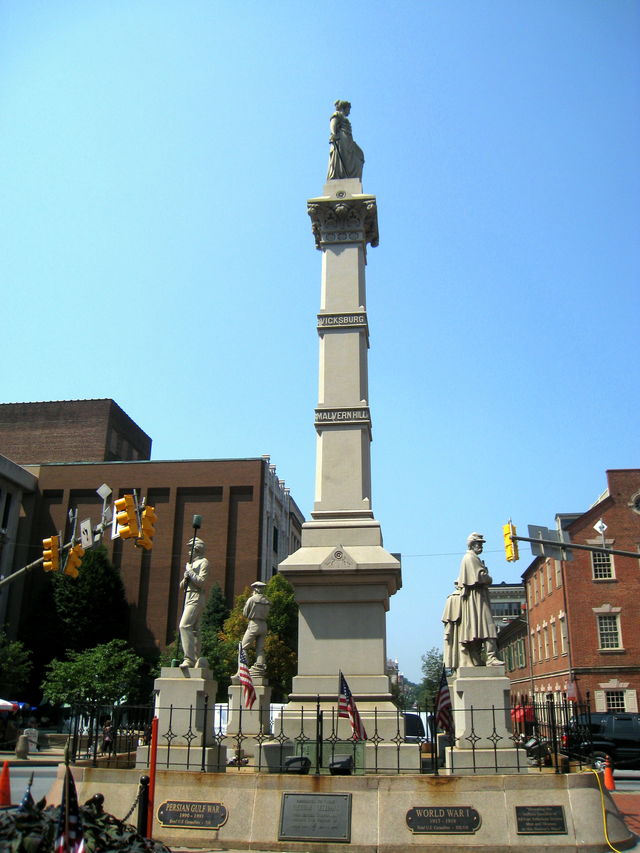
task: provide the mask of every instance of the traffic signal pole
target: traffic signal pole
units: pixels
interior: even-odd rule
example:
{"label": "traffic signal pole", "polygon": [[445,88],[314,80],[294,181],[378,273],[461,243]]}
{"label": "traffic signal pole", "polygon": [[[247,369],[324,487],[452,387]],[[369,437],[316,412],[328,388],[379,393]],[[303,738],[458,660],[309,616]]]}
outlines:
{"label": "traffic signal pole", "polygon": [[540,538],[534,538],[511,535],[511,539],[519,541],[532,543],[536,544],[553,546],[556,550],[560,550],[564,551],[573,549],[631,557],[640,559],[640,551],[633,552],[617,549],[560,542],[556,540],[548,540]]}

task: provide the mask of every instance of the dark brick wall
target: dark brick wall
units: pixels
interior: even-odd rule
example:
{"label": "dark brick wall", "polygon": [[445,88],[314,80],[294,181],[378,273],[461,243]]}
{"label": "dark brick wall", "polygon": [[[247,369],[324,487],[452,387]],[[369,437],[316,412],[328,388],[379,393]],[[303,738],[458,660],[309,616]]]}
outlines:
{"label": "dark brick wall", "polygon": [[0,453],[18,464],[61,462],[150,459],[151,440],[112,399],[88,400],[0,404]]}
{"label": "dark brick wall", "polygon": [[[173,640],[182,605],[179,584],[188,555],[187,542],[193,533],[192,522],[194,513],[202,516],[201,538],[205,541],[210,567],[210,581],[218,581],[231,605],[235,596],[259,577],[261,532],[263,459],[123,463],[43,465],[32,469],[39,477],[39,491],[29,534],[31,560],[41,555],[41,539],[68,526],[67,510],[77,508],[79,521],[89,516],[95,524],[100,519],[101,501],[94,491],[103,483],[110,485],[114,498],[134,489],[156,507],[158,521],[154,547],[150,552],[140,551],[131,541],[111,540],[111,530],[106,533],[105,542],[115,565],[120,569],[131,608],[130,640],[141,651],[164,647]],[[27,577],[27,584],[42,582],[43,573],[33,571]],[[27,586],[23,599],[23,607],[31,598]]]}

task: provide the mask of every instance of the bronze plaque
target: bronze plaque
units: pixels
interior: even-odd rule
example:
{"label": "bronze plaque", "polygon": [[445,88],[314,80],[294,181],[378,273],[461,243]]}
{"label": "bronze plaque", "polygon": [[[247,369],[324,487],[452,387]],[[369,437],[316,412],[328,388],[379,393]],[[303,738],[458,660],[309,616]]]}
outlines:
{"label": "bronze plaque", "polygon": [[424,807],[413,807],[406,813],[406,823],[411,832],[415,834],[473,834],[481,827],[481,818],[476,809],[466,806],[426,806]]}
{"label": "bronze plaque", "polygon": [[157,811],[157,818],[162,826],[171,827],[218,829],[226,823],[228,816],[227,808],[221,803],[213,802],[183,801],[170,801],[162,802]]}
{"label": "bronze plaque", "polygon": [[323,841],[350,842],[351,806],[351,794],[346,793],[332,794],[309,794],[283,793],[278,840],[297,841]]}
{"label": "bronze plaque", "polygon": [[536,835],[552,835],[567,834],[567,829],[563,805],[547,805],[545,806],[516,806],[517,834]]}

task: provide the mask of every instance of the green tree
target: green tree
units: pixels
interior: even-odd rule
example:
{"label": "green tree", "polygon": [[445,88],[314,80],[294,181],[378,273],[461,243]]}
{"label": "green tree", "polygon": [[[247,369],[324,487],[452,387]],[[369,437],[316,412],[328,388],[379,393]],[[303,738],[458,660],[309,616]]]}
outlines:
{"label": "green tree", "polygon": [[0,697],[6,699],[20,698],[22,693],[26,689],[33,665],[31,652],[19,641],[10,641],[5,633],[0,632]]}
{"label": "green tree", "polygon": [[66,703],[71,705],[86,704],[110,704],[129,696],[136,689],[144,663],[126,642],[120,639],[115,639],[107,643],[82,651],[69,650],[65,661],[54,659],[47,667],[46,677],[41,686],[44,697],[51,703]]}
{"label": "green tree", "polygon": [[129,629],[129,611],[123,583],[119,573],[109,561],[106,548],[101,545],[86,552],[76,580],[60,572],[52,576],[54,600],[58,618],[61,624],[63,648],[76,650],[89,649],[116,639],[127,639]]}
{"label": "green tree", "polygon": [[432,708],[441,678],[443,663],[442,651],[437,647],[433,647],[422,656],[422,670],[424,677],[417,691],[417,705],[422,708],[426,707],[428,710]]}

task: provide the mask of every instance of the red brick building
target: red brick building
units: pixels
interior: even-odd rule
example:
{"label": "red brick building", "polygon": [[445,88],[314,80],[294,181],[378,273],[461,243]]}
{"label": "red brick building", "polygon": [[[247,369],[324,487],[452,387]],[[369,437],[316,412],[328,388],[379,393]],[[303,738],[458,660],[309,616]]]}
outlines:
{"label": "red brick building", "polygon": [[[132,542],[113,539],[109,529],[102,538],[116,567],[120,570],[131,610],[130,641],[141,653],[164,647],[173,640],[180,614],[179,583],[188,554],[187,541],[192,535],[193,514],[202,515],[201,538],[205,541],[210,567],[210,579],[221,586],[230,605],[236,595],[255,580],[269,580],[280,561],[299,546],[303,516],[268,457],[226,460],[160,461],[107,461],[103,458],[76,462],[78,456],[109,456],[114,452],[129,457],[133,451],[142,453],[152,442],[112,401],[74,401],[54,404],[27,404],[23,411],[27,421],[30,412],[34,414],[32,426],[14,419],[14,429],[33,437],[34,449],[30,451],[25,438],[12,435],[6,407],[1,405],[0,454],[22,442],[23,467],[37,479],[35,491],[23,495],[13,566],[14,571],[41,555],[42,539],[62,529],[69,539],[69,510],[77,510],[79,520],[90,518],[94,526],[100,520],[102,500],[95,490],[107,483],[114,499],[133,490],[155,508],[158,520],[153,550],[147,552],[136,548]],[[44,582],[43,572],[34,571],[7,587],[10,597],[6,608],[10,634],[17,632],[21,615],[33,597],[34,585]],[[35,453],[45,453],[47,410],[52,411],[53,454],[60,460],[41,463]],[[87,413],[87,423],[82,422],[82,409]],[[62,423],[77,425],[60,429]]]}
{"label": "red brick building", "polygon": [[[534,559],[522,576],[527,596],[527,612],[500,632],[499,646],[505,657],[514,695],[549,694],[584,701],[589,693],[592,709],[637,711],[640,686],[640,558],[577,550],[573,550],[573,560],[558,560],[541,556]],[[607,470],[607,489],[585,513],[556,515],[557,523],[575,544],[597,546],[602,544],[602,535],[593,528],[602,519],[606,525],[605,542],[612,549],[640,553],[640,469]]]}

